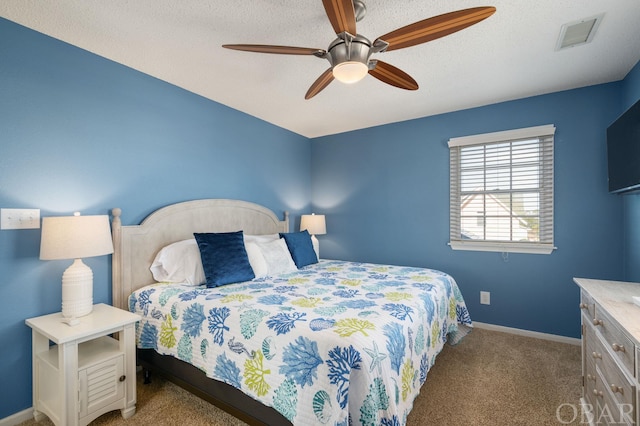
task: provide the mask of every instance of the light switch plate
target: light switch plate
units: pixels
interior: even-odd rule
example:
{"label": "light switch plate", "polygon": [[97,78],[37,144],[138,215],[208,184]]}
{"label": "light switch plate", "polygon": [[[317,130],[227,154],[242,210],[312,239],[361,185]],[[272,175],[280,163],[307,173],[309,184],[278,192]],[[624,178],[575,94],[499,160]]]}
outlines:
{"label": "light switch plate", "polygon": [[10,209],[2,208],[0,211],[0,229],[4,230],[15,229],[36,229],[40,228],[40,209]]}

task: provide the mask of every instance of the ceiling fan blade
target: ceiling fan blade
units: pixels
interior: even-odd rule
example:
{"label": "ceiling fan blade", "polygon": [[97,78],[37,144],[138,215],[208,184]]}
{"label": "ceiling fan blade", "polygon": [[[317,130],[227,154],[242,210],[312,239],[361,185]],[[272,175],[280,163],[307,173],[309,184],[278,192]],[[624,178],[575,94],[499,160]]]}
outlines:
{"label": "ceiling fan blade", "polygon": [[409,75],[396,67],[382,61],[377,60],[374,68],[369,70],[369,74],[383,82],[396,87],[408,90],[418,90],[418,83]]}
{"label": "ceiling fan blade", "polygon": [[352,35],[357,35],[356,28],[356,22],[354,5],[352,0],[323,0],[323,4],[327,15],[336,34],[338,34],[346,31]]}
{"label": "ceiling fan blade", "polygon": [[496,11],[496,7],[476,7],[443,14],[408,25],[377,38],[390,44],[385,51],[390,51],[408,47],[434,40],[448,35],[473,25],[491,16]]}
{"label": "ceiling fan blade", "polygon": [[316,95],[330,84],[334,79],[333,73],[332,72],[332,68],[330,68],[324,72],[311,86],[307,92],[305,96],[305,100],[310,99]]}
{"label": "ceiling fan blade", "polygon": [[278,54],[301,55],[313,55],[321,57],[327,52],[322,49],[309,48],[285,46],[249,44],[226,44],[221,46],[228,49],[262,53]]}

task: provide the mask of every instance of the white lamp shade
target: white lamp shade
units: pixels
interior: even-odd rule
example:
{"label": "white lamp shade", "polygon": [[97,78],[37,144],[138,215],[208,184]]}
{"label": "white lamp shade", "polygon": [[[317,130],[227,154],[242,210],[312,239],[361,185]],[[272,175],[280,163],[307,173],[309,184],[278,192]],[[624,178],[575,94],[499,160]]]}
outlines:
{"label": "white lamp shade", "polygon": [[309,215],[301,215],[301,223],[300,230],[302,231],[306,230],[312,235],[322,235],[326,234],[326,228],[325,215],[318,215],[313,214]]}
{"label": "white lamp shade", "polygon": [[40,260],[76,259],[104,255],[113,253],[113,246],[108,215],[97,215],[95,216],[75,216],[43,217],[40,253]]}

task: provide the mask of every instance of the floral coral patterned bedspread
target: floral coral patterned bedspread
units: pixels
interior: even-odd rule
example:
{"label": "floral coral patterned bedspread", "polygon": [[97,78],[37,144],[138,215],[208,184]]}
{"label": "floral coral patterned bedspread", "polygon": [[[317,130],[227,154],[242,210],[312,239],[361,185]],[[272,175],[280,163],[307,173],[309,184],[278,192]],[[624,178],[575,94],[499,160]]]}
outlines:
{"label": "floral coral patterned bedspread", "polygon": [[171,355],[194,365],[212,378],[228,383],[266,405],[274,408],[296,425],[403,425],[430,368],[447,340],[455,344],[469,329],[471,321],[461,293],[452,277],[442,272],[429,269],[322,260],[293,273],[214,288],[161,283],[139,289],[129,297],[129,309],[144,316],[137,327],[137,344],[139,348],[152,348],[161,354]]}

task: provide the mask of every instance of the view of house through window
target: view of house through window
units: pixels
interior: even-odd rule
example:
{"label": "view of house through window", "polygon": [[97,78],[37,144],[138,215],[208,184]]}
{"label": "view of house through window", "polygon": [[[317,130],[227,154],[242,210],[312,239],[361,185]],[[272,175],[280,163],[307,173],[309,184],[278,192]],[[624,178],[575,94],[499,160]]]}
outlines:
{"label": "view of house through window", "polygon": [[553,248],[553,136],[555,128],[551,125],[531,128],[451,139],[449,143],[451,151],[451,204],[450,208],[451,222],[451,246],[455,249],[480,250],[512,252],[550,253]]}

